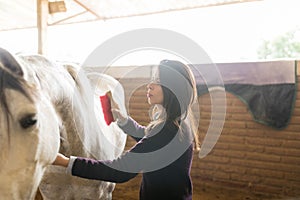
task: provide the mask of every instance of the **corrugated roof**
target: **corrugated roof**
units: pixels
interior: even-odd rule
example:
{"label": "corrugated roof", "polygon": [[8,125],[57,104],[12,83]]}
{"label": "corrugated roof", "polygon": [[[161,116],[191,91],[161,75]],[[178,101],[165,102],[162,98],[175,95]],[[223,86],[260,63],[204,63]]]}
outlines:
{"label": "corrugated roof", "polygon": [[[180,10],[204,7],[214,6],[255,1],[260,1],[258,0],[158,0],[84,0],[64,0],[67,10],[66,12],[49,14],[48,21],[48,25],[63,24],[82,22],[86,21],[103,20],[126,17],[143,15]],[[0,31],[7,30],[36,27],[37,22],[37,0],[0,0]],[[58,0],[52,0],[57,2]]]}

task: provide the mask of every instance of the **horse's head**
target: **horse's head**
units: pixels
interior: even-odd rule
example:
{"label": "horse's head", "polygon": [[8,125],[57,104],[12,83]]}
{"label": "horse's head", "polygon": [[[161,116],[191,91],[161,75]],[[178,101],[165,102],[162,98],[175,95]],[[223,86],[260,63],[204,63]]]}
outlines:
{"label": "horse's head", "polygon": [[59,149],[59,129],[60,121],[48,96],[39,86],[38,83],[28,76],[27,69],[13,56],[5,50],[0,48],[0,157],[1,161],[0,170],[0,199],[32,199],[34,196],[42,177],[45,167],[53,162]]}

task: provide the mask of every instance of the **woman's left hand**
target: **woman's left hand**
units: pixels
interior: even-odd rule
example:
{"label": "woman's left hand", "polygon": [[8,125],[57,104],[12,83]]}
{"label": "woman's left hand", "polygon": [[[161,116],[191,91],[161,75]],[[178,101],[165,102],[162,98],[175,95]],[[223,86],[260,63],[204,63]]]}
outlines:
{"label": "woman's left hand", "polygon": [[56,158],[54,162],[53,161],[52,165],[56,165],[60,166],[67,167],[69,163],[69,158],[64,155],[60,153],[58,153]]}

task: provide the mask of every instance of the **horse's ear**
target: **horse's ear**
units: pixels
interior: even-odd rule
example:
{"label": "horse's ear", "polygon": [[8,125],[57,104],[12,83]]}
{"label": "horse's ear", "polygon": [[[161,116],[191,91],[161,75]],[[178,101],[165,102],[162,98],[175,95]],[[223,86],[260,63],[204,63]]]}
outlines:
{"label": "horse's ear", "polygon": [[20,76],[23,76],[23,72],[21,67],[17,60],[14,57],[11,53],[6,50],[2,48],[0,48],[0,63],[1,67],[9,69],[11,72],[16,74]]}

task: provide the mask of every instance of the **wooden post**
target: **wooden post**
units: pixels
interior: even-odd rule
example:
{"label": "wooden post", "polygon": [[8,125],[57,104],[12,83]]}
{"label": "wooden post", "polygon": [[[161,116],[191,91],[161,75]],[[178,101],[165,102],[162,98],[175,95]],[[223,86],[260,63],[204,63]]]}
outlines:
{"label": "wooden post", "polygon": [[37,0],[37,19],[38,37],[38,54],[46,55],[47,53],[47,34],[48,16],[48,0]]}

